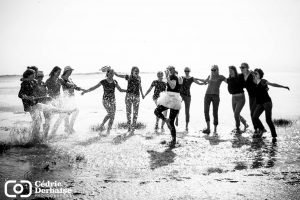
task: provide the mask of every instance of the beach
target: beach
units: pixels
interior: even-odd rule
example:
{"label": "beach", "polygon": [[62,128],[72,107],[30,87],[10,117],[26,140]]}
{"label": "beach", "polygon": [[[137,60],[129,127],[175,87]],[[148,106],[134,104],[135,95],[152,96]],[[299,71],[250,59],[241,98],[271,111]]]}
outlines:
{"label": "beach", "polygon": [[[262,139],[252,139],[253,129],[250,118],[248,96],[246,91],[246,103],[242,113],[250,126],[245,133],[238,135],[231,132],[235,125],[231,104],[231,97],[228,92],[226,83],[222,83],[220,97],[218,134],[205,135],[201,132],[205,125],[203,102],[206,86],[192,85],[191,120],[188,133],[185,129],[184,105],[179,115],[179,125],[177,129],[178,141],[174,149],[169,149],[166,143],[170,140],[170,133],[166,126],[164,131],[154,132],[155,117],[153,113],[155,108],[152,98],[153,90],[146,98],[141,100],[138,121],[146,125],[145,129],[137,130],[134,135],[128,135],[125,129],[118,129],[117,124],[126,121],[125,102],[125,93],[116,92],[117,104],[117,110],[114,125],[110,135],[98,136],[98,132],[91,130],[91,126],[99,125],[106,114],[102,104],[102,88],[82,96],[77,91],[76,99],[79,110],[79,115],[75,123],[76,132],[70,135],[64,132],[63,122],[56,136],[45,143],[29,147],[16,146],[8,148],[0,154],[0,180],[2,189],[6,180],[53,181],[60,181],[64,187],[73,190],[70,194],[54,196],[54,199],[184,199],[300,199],[300,113],[299,109],[300,85],[298,79],[300,74],[294,73],[269,73],[264,76],[267,80],[289,86],[291,91],[270,87],[269,92],[273,102],[273,119],[281,118],[291,120],[293,125],[285,127],[277,127],[278,139],[277,143],[272,143],[272,138],[263,114],[260,118],[268,131]],[[31,119],[29,114],[23,112],[21,100],[17,98],[20,82],[18,76],[5,76],[0,78],[0,141],[7,144],[18,137],[18,130],[29,128]],[[101,80],[105,78],[104,74],[72,75],[73,81],[79,86],[86,89],[97,84]],[[152,81],[156,79],[156,73],[141,74],[144,94],[150,86]],[[126,80],[115,77],[122,89],[126,89],[127,84]],[[206,78],[208,74],[204,72],[190,75],[200,78]],[[7,199],[1,190],[0,199]],[[57,116],[52,121],[52,126]],[[33,195],[32,199],[38,197]]]}

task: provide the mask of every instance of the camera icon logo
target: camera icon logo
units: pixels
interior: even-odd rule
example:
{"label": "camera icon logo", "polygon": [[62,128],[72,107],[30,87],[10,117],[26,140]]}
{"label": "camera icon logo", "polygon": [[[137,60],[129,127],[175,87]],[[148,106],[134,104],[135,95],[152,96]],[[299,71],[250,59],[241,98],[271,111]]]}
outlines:
{"label": "camera icon logo", "polygon": [[[19,194],[21,198],[26,198],[31,196],[32,194],[32,185],[30,181],[24,180],[20,180],[20,184],[19,182],[18,184],[16,180],[9,180],[8,182],[7,180],[4,186],[4,191],[6,196],[10,198],[16,198]],[[13,189],[14,194],[9,194],[8,191],[8,185],[10,184],[14,184]],[[28,184],[28,194],[22,194],[24,191],[24,186],[21,184]]]}

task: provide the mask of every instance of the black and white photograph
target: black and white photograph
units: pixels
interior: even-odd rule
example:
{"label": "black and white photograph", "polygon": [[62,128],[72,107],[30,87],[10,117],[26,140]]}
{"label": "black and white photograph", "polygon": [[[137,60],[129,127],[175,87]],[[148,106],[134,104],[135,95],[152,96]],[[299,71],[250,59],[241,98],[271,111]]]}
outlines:
{"label": "black and white photograph", "polygon": [[230,200],[300,200],[300,0],[0,0],[0,200]]}

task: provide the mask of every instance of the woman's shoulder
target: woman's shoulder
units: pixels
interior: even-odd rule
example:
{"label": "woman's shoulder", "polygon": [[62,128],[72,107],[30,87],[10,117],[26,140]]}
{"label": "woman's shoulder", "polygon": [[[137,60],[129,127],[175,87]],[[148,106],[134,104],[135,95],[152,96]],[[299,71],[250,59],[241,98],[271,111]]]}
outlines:
{"label": "woman's shoulder", "polygon": [[220,74],[218,78],[223,81],[224,79],[225,81],[226,77],[222,75],[221,76]]}

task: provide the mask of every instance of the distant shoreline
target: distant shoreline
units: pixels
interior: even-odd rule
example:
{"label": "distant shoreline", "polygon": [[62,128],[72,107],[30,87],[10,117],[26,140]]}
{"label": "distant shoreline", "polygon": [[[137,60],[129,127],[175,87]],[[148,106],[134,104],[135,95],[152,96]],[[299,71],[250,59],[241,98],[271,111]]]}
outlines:
{"label": "distant shoreline", "polygon": [[[88,73],[75,73],[72,75],[92,75],[101,74],[105,74],[105,72],[90,72]],[[0,75],[0,78],[7,77],[20,77],[23,75]],[[154,74],[157,72],[140,72],[140,74]]]}

